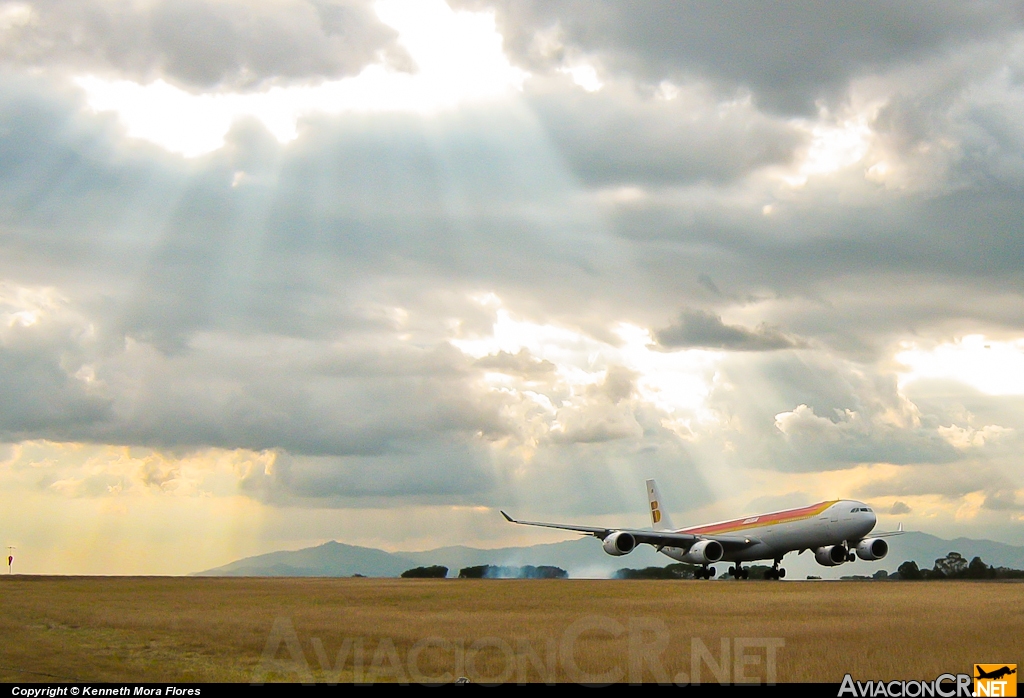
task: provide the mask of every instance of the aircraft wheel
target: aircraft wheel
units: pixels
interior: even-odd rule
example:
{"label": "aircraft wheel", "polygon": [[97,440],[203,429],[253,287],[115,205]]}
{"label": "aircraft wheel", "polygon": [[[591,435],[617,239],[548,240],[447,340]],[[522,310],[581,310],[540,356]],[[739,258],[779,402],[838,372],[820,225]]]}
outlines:
{"label": "aircraft wheel", "polygon": [[780,568],[778,572],[778,578],[784,578],[786,575],[786,571],[784,568]]}
{"label": "aircraft wheel", "polygon": [[738,576],[738,573],[737,568],[734,566],[729,569],[729,574],[735,578],[739,577]]}
{"label": "aircraft wheel", "polygon": [[749,570],[744,569],[743,571],[742,569],[742,578],[744,579],[748,579],[749,577]]}
{"label": "aircraft wheel", "polygon": [[711,567],[707,569],[706,574],[707,574],[706,579],[712,579],[715,575],[716,570],[712,567]]}
{"label": "aircraft wheel", "polygon": [[850,552],[847,557],[847,561],[850,562],[854,562],[856,559],[856,554],[852,552]]}

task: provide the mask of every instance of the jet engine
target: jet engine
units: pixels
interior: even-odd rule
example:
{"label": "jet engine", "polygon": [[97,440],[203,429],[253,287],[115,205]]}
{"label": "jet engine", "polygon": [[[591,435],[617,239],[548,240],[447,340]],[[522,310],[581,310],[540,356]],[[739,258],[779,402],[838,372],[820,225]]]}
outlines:
{"label": "jet engine", "polygon": [[859,558],[867,561],[874,560],[878,560],[884,558],[888,552],[888,544],[884,539],[878,538],[866,539],[859,542],[856,547],[856,553]]}
{"label": "jet engine", "polygon": [[691,546],[687,552],[682,558],[683,561],[691,563],[704,565],[717,562],[723,558],[724,550],[722,544],[714,540],[702,540]]}
{"label": "jet engine", "polygon": [[603,547],[606,553],[615,556],[620,556],[630,553],[636,546],[636,540],[634,536],[628,532],[618,531],[607,536],[603,542]]}
{"label": "jet engine", "polygon": [[848,553],[845,547],[840,545],[833,545],[815,549],[815,559],[821,565],[830,567],[837,566],[847,561],[847,557]]}

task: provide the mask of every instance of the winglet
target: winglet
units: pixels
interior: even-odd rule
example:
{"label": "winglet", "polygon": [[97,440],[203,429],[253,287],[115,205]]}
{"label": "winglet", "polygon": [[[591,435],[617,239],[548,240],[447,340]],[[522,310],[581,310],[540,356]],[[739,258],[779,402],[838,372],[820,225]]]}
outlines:
{"label": "winglet", "polygon": [[517,522],[508,515],[508,514],[501,510],[499,511],[508,522],[516,523]]}
{"label": "winglet", "polygon": [[904,532],[904,530],[902,522],[899,522],[898,527],[898,532]]}

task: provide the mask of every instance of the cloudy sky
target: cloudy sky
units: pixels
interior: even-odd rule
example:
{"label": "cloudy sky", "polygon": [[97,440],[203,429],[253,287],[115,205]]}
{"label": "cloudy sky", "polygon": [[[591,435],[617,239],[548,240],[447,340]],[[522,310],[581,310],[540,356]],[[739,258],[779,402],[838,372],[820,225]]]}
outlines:
{"label": "cloudy sky", "polygon": [[657,477],[676,523],[695,523],[840,497],[861,498],[881,512],[880,525],[1024,544],[1024,10],[1020,2],[650,2],[554,0],[19,0],[0,4],[0,544],[14,545],[18,572],[185,573],[261,552],[334,540],[395,550],[551,542],[559,533],[508,526],[497,508],[535,519],[646,526],[644,478]]}

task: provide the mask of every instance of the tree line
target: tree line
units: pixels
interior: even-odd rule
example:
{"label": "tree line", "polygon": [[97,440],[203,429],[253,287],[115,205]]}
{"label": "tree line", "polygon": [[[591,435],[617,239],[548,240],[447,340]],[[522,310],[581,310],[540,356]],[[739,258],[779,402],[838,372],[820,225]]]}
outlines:
{"label": "tree line", "polygon": [[[920,568],[915,561],[904,561],[893,574],[880,570],[870,577],[854,575],[842,579],[905,580],[989,579],[1024,579],[1024,571],[1005,567],[994,567],[986,564],[977,556],[969,561],[957,552],[950,552],[945,557],[936,559],[932,568]],[[524,579],[559,579],[568,578],[568,573],[563,569],[553,566],[520,566],[479,565],[461,568],[457,576],[464,579],[501,578]],[[683,563],[675,563],[662,567],[649,567],[641,569],[621,568],[612,576],[616,579],[695,579],[700,566]],[[450,568],[436,565],[409,569],[400,575],[404,578],[446,578]],[[746,568],[751,579],[763,579],[770,567],[762,565],[752,565]]]}
{"label": "tree line", "polygon": [[1005,567],[996,567],[990,566],[983,562],[981,558],[976,556],[968,562],[960,553],[950,552],[945,557],[937,559],[931,569],[920,569],[915,561],[907,561],[900,565],[896,573],[887,577],[908,580],[980,579],[1024,579],[1024,571]]}
{"label": "tree line", "polygon": [[[568,577],[568,573],[563,569],[553,566],[538,566],[526,565],[521,567],[488,565],[480,565],[461,568],[458,574],[458,578],[469,579],[496,578],[527,579],[562,579]],[[404,578],[446,578],[450,568],[438,566],[419,567],[407,570],[400,575]]]}

